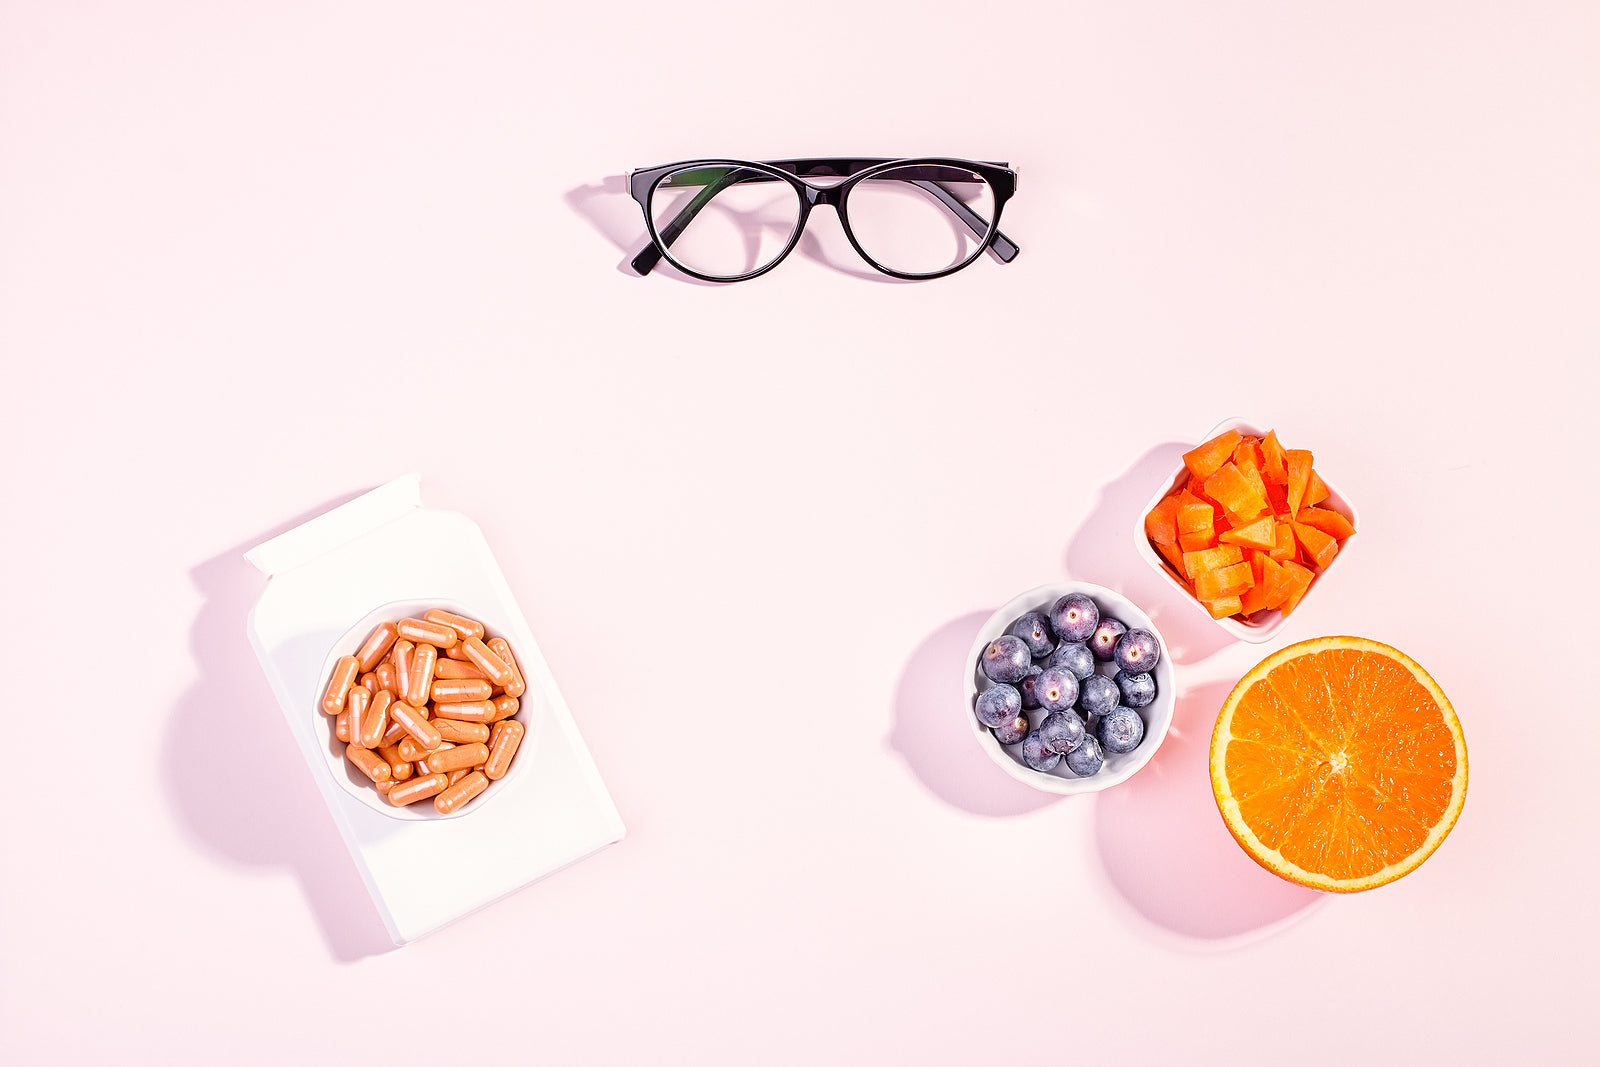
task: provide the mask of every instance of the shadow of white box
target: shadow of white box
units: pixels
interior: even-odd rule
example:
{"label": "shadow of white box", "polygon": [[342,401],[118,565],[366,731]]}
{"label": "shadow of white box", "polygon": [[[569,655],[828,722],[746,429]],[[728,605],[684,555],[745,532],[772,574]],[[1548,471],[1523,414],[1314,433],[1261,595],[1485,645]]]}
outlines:
{"label": "shadow of white box", "polygon": [[[393,941],[402,946],[622,839],[626,831],[532,634],[479,528],[463,515],[422,507],[419,476],[411,473],[249,550],[245,558],[270,578],[248,621],[249,638],[307,763]],[[320,676],[331,648],[351,626],[381,604],[432,601],[466,606],[513,645],[527,684],[519,714],[528,731],[516,758],[518,774],[493,786],[504,792],[455,818],[405,821],[368,806],[340,784],[328,755],[330,732],[319,705],[325,679]]]}

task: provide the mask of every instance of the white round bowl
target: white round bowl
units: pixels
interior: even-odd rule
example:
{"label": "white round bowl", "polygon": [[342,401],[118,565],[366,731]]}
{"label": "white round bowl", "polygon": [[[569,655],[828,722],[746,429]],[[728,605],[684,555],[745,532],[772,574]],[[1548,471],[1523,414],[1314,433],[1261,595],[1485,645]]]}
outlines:
{"label": "white round bowl", "polygon": [[[997,610],[981,628],[969,654],[964,680],[963,714],[980,746],[996,764],[1017,780],[1038,789],[1059,794],[1095,793],[1127,781],[1153,757],[1165,738],[1174,713],[1176,695],[1169,647],[1147,614],[1122,595],[1090,582],[1069,581],[1041,586],[1020,595]],[[1107,754],[1100,772],[1088,778],[1078,777],[1068,767],[1064,757],[1052,772],[1035,771],[1022,760],[1019,745],[1002,746],[992,732],[975,718],[974,707],[978,694],[993,684],[980,670],[982,652],[989,643],[1003,635],[1016,619],[1030,611],[1047,612],[1060,597],[1079,592],[1092,598],[1103,616],[1110,616],[1131,629],[1145,628],[1157,638],[1161,655],[1152,673],[1158,690],[1153,702],[1138,711],[1145,723],[1145,734],[1138,748],[1127,754]],[[1036,729],[1046,713],[1039,709],[1024,713]],[[1115,672],[1114,664],[1099,663],[1097,669],[1108,676]]]}
{"label": "white round bowl", "polygon": [[[346,757],[346,743],[338,740],[335,731],[335,717],[326,715],[315,704],[307,711],[323,721],[329,743],[325,751],[326,763],[335,781],[352,797],[372,809],[392,818],[409,821],[435,821],[462,817],[480,809],[509,787],[526,761],[529,736],[532,732],[526,692],[514,719],[522,721],[526,731],[523,744],[506,775],[495,781],[475,799],[448,815],[440,815],[430,800],[421,800],[409,805],[397,807],[375,789],[371,780]],[[426,611],[437,608],[478,620],[486,627],[485,639],[505,635],[491,615],[445,599],[393,601],[375,609],[353,625],[334,643],[323,664],[316,693],[318,702],[335,663],[341,656],[354,655],[374,628],[381,622],[420,617]],[[519,654],[515,642],[511,642],[514,654]]]}

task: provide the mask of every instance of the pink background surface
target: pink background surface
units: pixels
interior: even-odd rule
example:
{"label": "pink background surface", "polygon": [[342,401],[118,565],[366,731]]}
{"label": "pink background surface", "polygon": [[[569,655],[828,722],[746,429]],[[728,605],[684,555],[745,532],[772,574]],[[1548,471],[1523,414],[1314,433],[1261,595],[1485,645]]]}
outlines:
{"label": "pink background surface", "polygon": [[[0,1031],[10,1063],[456,1061],[513,1055],[548,1063],[1255,1062],[1576,1060],[1600,1044],[1588,993],[1599,934],[1592,674],[1594,369],[1600,342],[1600,13],[1589,3],[852,4],[836,9],[743,4],[9,3],[0,7],[0,323],[5,379],[0,645],[5,655],[10,812],[0,824]],[[630,829],[625,843],[404,950],[392,951],[245,640],[244,615],[263,585],[240,551],[308,515],[413,468],[430,504],[470,513],[494,545]],[[1211,802],[1203,754],[1221,696],[1265,650],[1228,643],[1143,566],[1130,542],[1139,507],[1185,446],[1230,414],[1258,420],[1307,448],[1363,513],[1362,544],[1269,648],[1317,634],[1355,632],[1404,647],[1451,693],[1469,740],[1473,784],[1456,831],[1416,874],[1364,896],[1325,899],[1262,873],[1229,840]],[[1011,160],[1022,178],[1005,220],[1023,255],[926,285],[883,284],[854,258],[825,210],[799,253],[766,279],[724,288],[620,272],[644,234],[620,172],[681,157],[928,153]],[[1024,588],[1069,575],[1119,588],[1165,628],[1183,685],[1173,732],[1145,773],[1099,798],[1051,798],[1010,781],[971,742],[957,694],[964,652],[983,616]],[[1536,672],[1527,654],[1544,648],[1565,667]]]}

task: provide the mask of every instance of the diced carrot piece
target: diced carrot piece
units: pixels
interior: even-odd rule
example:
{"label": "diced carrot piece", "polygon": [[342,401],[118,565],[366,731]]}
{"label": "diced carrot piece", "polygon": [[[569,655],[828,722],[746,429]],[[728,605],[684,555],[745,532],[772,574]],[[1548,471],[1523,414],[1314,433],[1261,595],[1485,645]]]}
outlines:
{"label": "diced carrot piece", "polygon": [[1176,493],[1171,493],[1162,499],[1145,517],[1145,529],[1147,536],[1153,543],[1171,545],[1176,543],[1177,535],[1176,517],[1180,499]]}
{"label": "diced carrot piece", "polygon": [[1241,601],[1240,614],[1251,615],[1266,608],[1267,589],[1264,584],[1258,582],[1255,586],[1241,595]]}
{"label": "diced carrot piece", "polygon": [[1229,596],[1204,602],[1212,618],[1219,619],[1238,614],[1242,608],[1241,598],[1237,596]]}
{"label": "diced carrot piece", "polygon": [[1272,515],[1266,515],[1254,522],[1218,534],[1218,542],[1271,551],[1276,546],[1276,525]]}
{"label": "diced carrot piece", "polygon": [[1215,534],[1209,530],[1201,532],[1180,532],[1179,537],[1178,547],[1181,552],[1201,551],[1216,546]]}
{"label": "diced carrot piece", "polygon": [[1185,465],[1197,477],[1203,480],[1208,478],[1230,459],[1242,436],[1237,430],[1228,430],[1184,454]]}
{"label": "diced carrot piece", "polygon": [[1203,480],[1191,475],[1187,485],[1188,491],[1197,498],[1220,509],[1220,505],[1206,492]]}
{"label": "diced carrot piece", "polygon": [[1287,490],[1285,485],[1267,481],[1266,486],[1266,495],[1270,511],[1276,516],[1283,516],[1287,514]]}
{"label": "diced carrot piece", "polygon": [[1270,484],[1283,485],[1287,484],[1287,470],[1285,453],[1274,431],[1270,431],[1261,442],[1260,448],[1262,461],[1261,468],[1264,479]]}
{"label": "diced carrot piece", "polygon": [[1236,522],[1250,522],[1268,508],[1264,493],[1258,493],[1231,462],[1227,462],[1205,482],[1206,493],[1222,506]]}
{"label": "diced carrot piece", "polygon": [[1214,511],[1212,506],[1185,489],[1180,492],[1178,508],[1176,514],[1176,525],[1179,533],[1205,531],[1210,532],[1213,528]]}
{"label": "diced carrot piece", "polygon": [[1262,578],[1261,583],[1266,588],[1262,606],[1267,609],[1279,608],[1292,591],[1289,573],[1278,561],[1270,556],[1263,556],[1262,561]]}
{"label": "diced carrot piece", "polygon": [[1310,474],[1305,495],[1302,501],[1303,505],[1317,505],[1327,499],[1330,493],[1327,487],[1313,469]]}
{"label": "diced carrot piece", "polygon": [[1341,540],[1356,532],[1354,527],[1345,516],[1330,509],[1306,506],[1301,509],[1298,520],[1301,524],[1312,527]]}
{"label": "diced carrot piece", "polygon": [[1169,544],[1154,542],[1156,549],[1171,565],[1177,573],[1176,575],[1180,580],[1184,577],[1183,572],[1183,560],[1181,548],[1176,544]]}
{"label": "diced carrot piece", "polygon": [[1279,609],[1287,616],[1294,610],[1312,583],[1314,576],[1310,570],[1293,561],[1282,565],[1289,583],[1289,593]]}
{"label": "diced carrot piece", "polygon": [[1194,579],[1202,572],[1219,569],[1237,564],[1244,561],[1243,551],[1237,545],[1220,545],[1213,548],[1183,553],[1183,571],[1189,578]]}
{"label": "diced carrot piece", "polygon": [[1291,449],[1287,451],[1288,486],[1286,508],[1288,515],[1292,518],[1296,516],[1304,500],[1312,468],[1313,454],[1306,450]]}
{"label": "diced carrot piece", "polygon": [[1249,564],[1244,561],[1228,567],[1199,572],[1194,581],[1195,595],[1203,601],[1210,601],[1222,597],[1235,596],[1253,587],[1254,581]]}
{"label": "diced carrot piece", "polygon": [[1276,521],[1275,526],[1275,544],[1270,553],[1272,558],[1279,563],[1287,562],[1295,559],[1297,546],[1289,521]]}
{"label": "diced carrot piece", "polygon": [[1325,569],[1332,561],[1339,551],[1339,545],[1335,538],[1319,529],[1296,522],[1293,526],[1294,533],[1301,546],[1320,569]]}
{"label": "diced carrot piece", "polygon": [[1248,449],[1244,446],[1253,439],[1247,438],[1236,451],[1234,463],[1244,478],[1264,500],[1267,494],[1266,485],[1260,472],[1259,451],[1253,447]]}

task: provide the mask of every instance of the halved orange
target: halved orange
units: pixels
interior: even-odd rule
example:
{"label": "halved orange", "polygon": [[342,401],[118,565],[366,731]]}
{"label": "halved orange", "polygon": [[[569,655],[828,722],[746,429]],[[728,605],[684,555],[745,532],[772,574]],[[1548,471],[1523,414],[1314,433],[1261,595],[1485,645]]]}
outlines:
{"label": "halved orange", "polygon": [[1421,666],[1396,648],[1364,638],[1333,635],[1300,642],[1272,654],[1243,677],[1223,704],[1211,741],[1210,772],[1215,799],[1229,831],[1249,855],[1268,870],[1296,883],[1327,891],[1352,892],[1381,886],[1411,872],[1430,856],[1454,826],[1464,802],[1468,773],[1467,752],[1459,721],[1443,691]]}

